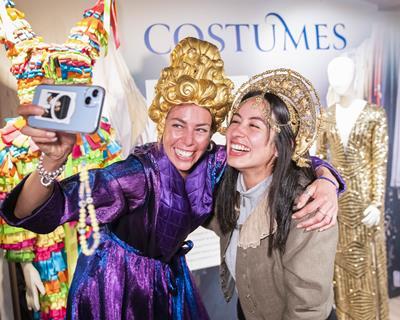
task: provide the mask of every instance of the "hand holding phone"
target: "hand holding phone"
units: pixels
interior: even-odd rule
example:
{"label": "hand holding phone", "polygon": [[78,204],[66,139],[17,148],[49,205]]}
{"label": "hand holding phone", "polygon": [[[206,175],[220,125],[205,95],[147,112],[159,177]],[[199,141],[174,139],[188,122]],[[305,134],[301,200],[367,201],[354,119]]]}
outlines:
{"label": "hand holding phone", "polygon": [[102,87],[98,86],[62,85],[42,85],[37,86],[32,103],[41,106],[46,111],[40,116],[28,116],[28,122],[29,126],[36,128],[54,131],[59,131],[73,133],[92,133],[97,130],[100,122],[102,108],[104,101],[105,91]]}
{"label": "hand holding phone", "polygon": [[[76,142],[76,134],[59,131],[60,132],[51,131],[44,129],[38,129],[27,125],[21,128],[21,133],[30,137],[39,148],[43,152],[57,163],[63,163],[64,161],[72,151],[73,146]],[[43,114],[43,108],[36,105],[28,105],[24,104],[17,107],[17,113],[26,119],[31,116],[39,116]]]}

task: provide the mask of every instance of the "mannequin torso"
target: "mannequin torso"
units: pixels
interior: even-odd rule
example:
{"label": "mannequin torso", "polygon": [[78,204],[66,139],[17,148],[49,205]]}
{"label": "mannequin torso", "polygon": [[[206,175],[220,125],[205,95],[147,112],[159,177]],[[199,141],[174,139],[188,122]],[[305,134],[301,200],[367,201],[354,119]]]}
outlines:
{"label": "mannequin torso", "polygon": [[[360,115],[366,106],[368,102],[358,97],[355,88],[354,90],[355,70],[355,64],[350,58],[344,57],[337,57],[330,62],[328,66],[328,78],[331,88],[335,93],[337,98],[337,102],[335,106],[336,119],[335,120],[337,130],[344,148],[346,150],[353,129]],[[380,218],[380,211],[374,204],[370,204],[364,211],[363,215],[364,215],[363,223],[370,227],[379,224]]]}
{"label": "mannequin torso", "polygon": [[340,102],[336,104],[336,126],[342,142],[345,148],[347,147],[348,141],[353,128],[361,113],[364,109],[367,103],[367,101],[360,99],[354,99],[347,105],[343,105],[345,104]]}

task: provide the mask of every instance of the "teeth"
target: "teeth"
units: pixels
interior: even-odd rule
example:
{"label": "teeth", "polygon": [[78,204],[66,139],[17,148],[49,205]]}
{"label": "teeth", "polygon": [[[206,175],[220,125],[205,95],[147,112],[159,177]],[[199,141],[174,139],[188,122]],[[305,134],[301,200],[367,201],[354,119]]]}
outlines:
{"label": "teeth", "polygon": [[249,152],[250,150],[251,149],[245,146],[240,144],[231,144],[231,149],[238,151],[244,151]]}
{"label": "teeth", "polygon": [[175,151],[178,156],[188,158],[193,156],[194,152],[191,152],[179,149],[175,149]]}

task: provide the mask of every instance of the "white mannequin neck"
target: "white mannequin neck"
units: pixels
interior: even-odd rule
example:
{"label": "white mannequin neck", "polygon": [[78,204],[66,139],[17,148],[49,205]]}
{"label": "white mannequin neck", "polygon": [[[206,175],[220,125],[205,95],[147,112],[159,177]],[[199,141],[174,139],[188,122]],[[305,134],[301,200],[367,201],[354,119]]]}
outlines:
{"label": "white mannequin neck", "polygon": [[343,144],[346,148],[352,129],[360,115],[367,103],[368,102],[362,99],[353,98],[350,96],[344,96],[340,98],[340,102],[336,104],[336,125]]}
{"label": "white mannequin neck", "polygon": [[351,90],[348,90],[348,91],[346,94],[339,96],[339,101],[336,103],[339,105],[343,108],[351,108],[358,105],[359,104],[361,104],[361,99],[358,99],[352,94]]}

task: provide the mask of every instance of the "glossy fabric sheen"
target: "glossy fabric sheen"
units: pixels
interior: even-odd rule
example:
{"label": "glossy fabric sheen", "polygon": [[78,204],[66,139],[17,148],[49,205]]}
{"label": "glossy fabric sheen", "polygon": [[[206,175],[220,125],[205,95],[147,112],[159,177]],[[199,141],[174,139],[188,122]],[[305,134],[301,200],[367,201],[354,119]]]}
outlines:
{"label": "glossy fabric sheen", "polygon": [[[80,255],[69,294],[68,309],[68,318],[76,319],[208,319],[207,313],[195,288],[183,256],[188,249],[181,249],[187,236],[210,217],[212,210],[212,194],[223,173],[226,160],[226,153],[223,146],[218,146],[201,158],[184,181],[162,150],[154,143],[139,148],[125,160],[103,169],[90,170],[90,180],[97,216],[103,227],[101,243],[95,254],[89,257]],[[75,175],[55,185],[54,192],[48,201],[27,218],[19,220],[13,214],[16,200],[24,182],[23,180],[4,201],[1,213],[9,224],[25,228],[38,233],[48,233],[67,221],[78,220],[79,211],[78,200],[79,178]],[[329,166],[318,159],[313,159],[313,166],[324,165]]]}
{"label": "glossy fabric sheen", "polygon": [[[188,288],[188,283],[194,285],[189,272],[183,272],[187,265],[183,263],[185,250],[181,248],[187,236],[210,216],[212,209],[212,196],[213,190],[224,169],[226,157],[223,147],[218,147],[203,157],[184,181],[180,175],[164,153],[156,145],[152,144],[136,150],[127,160],[116,163],[104,169],[90,170],[91,187],[98,219],[103,226],[101,243],[95,254],[89,257],[80,255],[69,295],[68,308],[68,316],[73,319],[208,319],[208,315],[195,289]],[[14,204],[22,185],[21,183],[5,201],[2,212],[10,223],[39,232],[46,233],[64,222],[78,219],[78,196],[79,178],[74,176],[56,185],[55,191],[46,204],[35,210],[30,217],[19,220],[12,215]]]}

